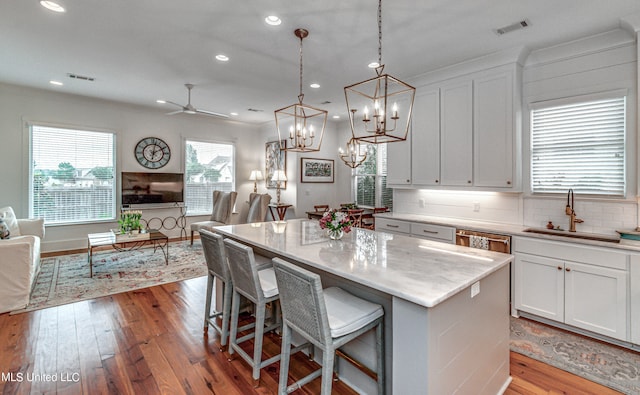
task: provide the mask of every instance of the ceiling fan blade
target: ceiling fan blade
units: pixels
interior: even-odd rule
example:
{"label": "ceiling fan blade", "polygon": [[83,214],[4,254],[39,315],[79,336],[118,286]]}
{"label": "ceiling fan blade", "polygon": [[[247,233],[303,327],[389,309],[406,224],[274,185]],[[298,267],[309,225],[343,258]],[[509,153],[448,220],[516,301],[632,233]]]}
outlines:
{"label": "ceiling fan blade", "polygon": [[171,112],[165,114],[167,115],[173,115],[178,114],[183,112],[183,110],[176,110],[178,111],[175,111]]}
{"label": "ceiling fan blade", "polygon": [[183,108],[185,107],[181,104],[176,103],[171,101],[165,101],[166,103],[171,104],[177,106],[181,108]]}
{"label": "ceiling fan blade", "polygon": [[205,110],[195,109],[196,113],[213,116],[224,118],[229,118],[229,115],[215,112]]}

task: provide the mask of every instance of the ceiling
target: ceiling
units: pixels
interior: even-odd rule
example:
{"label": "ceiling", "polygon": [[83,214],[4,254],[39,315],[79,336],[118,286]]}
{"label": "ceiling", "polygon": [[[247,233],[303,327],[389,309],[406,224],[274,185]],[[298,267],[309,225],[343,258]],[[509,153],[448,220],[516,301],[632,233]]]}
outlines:
{"label": "ceiling", "polygon": [[[0,5],[0,82],[15,84],[147,106],[167,112],[178,109],[170,104],[156,104],[158,98],[184,104],[188,101],[185,83],[194,83],[191,102],[196,108],[223,113],[238,112],[232,119],[253,124],[274,120],[274,110],[296,103],[299,90],[299,40],[292,32],[301,26],[311,32],[304,42],[304,103],[329,110],[329,115],[347,116],[343,87],[373,77],[376,73],[366,66],[378,57],[376,0],[240,0],[108,0],[58,0],[67,12],[55,13],[42,7],[37,0],[1,0]],[[386,72],[400,79],[407,79],[425,72],[498,51],[524,46],[532,50],[618,28],[621,18],[640,13],[640,0],[386,0],[383,4],[383,61]],[[531,27],[500,36],[493,30],[527,18]],[[268,26],[263,19],[269,15],[278,15],[282,20],[281,26]],[[68,73],[96,78],[93,82],[67,77]],[[223,63],[214,58],[220,52],[231,59]],[[62,81],[64,86],[52,86],[50,80]],[[317,90],[308,87],[313,81],[321,84]]]}

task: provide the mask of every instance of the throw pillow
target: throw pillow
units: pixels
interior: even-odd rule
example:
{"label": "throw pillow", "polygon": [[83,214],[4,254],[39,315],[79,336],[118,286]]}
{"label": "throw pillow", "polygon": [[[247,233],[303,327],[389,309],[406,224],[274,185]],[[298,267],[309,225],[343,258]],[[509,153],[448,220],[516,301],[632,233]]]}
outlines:
{"label": "throw pillow", "polygon": [[11,235],[15,236],[19,236],[21,235],[19,226],[14,212],[11,206],[7,206],[9,207],[0,208],[0,218],[3,218],[9,230]]}
{"label": "throw pillow", "polygon": [[6,223],[3,218],[0,218],[0,239],[9,239],[10,235],[10,231],[7,224]]}

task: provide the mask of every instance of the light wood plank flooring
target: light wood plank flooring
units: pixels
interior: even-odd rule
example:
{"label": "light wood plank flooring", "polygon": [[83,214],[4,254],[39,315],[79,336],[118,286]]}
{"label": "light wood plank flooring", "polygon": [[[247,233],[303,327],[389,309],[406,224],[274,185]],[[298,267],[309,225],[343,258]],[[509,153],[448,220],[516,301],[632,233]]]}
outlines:
{"label": "light wood plank flooring", "polygon": [[[203,313],[206,282],[204,277],[13,316],[0,314],[0,392],[7,394],[48,393],[73,394],[254,394],[277,394],[278,362],[262,370],[261,387],[253,388],[250,368],[240,359],[229,362],[226,353],[220,352],[216,332],[210,329],[209,336],[203,336]],[[511,372],[514,379],[506,393],[511,394],[618,394],[616,392],[520,355],[511,353]],[[318,366],[298,353],[292,361],[291,377],[299,378]],[[279,351],[279,339],[274,335],[267,335],[264,354],[271,355]],[[295,393],[311,394],[320,392],[320,384],[318,379]],[[355,394],[344,383],[338,382],[333,386],[335,394]]]}

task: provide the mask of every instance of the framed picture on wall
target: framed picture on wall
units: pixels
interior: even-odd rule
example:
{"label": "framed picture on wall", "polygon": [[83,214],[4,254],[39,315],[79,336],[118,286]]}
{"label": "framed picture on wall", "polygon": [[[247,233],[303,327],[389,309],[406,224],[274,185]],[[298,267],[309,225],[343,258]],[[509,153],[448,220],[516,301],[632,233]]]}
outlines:
{"label": "framed picture on wall", "polygon": [[[271,189],[276,189],[276,182],[271,180],[276,170],[283,170],[286,174],[286,152],[281,148],[286,148],[286,139],[281,141],[277,141],[267,142],[265,145],[265,187]],[[286,189],[287,182],[281,182],[281,189]]]}
{"label": "framed picture on wall", "polygon": [[301,182],[306,183],[334,183],[334,160],[327,159],[307,158],[301,158],[301,163],[300,167],[301,171]]}

